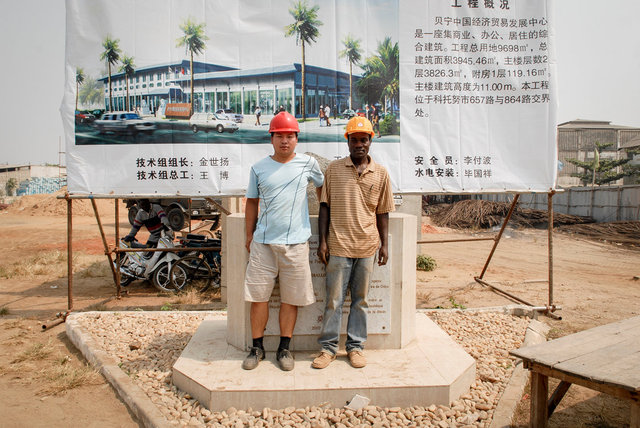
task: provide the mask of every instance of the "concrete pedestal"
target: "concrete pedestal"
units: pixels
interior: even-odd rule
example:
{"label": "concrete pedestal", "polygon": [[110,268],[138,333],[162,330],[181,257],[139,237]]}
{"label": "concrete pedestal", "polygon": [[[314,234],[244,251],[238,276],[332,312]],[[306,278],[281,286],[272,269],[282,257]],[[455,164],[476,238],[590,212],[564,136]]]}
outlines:
{"label": "concrete pedestal", "polygon": [[[251,344],[250,305],[244,301],[244,277],[249,255],[244,247],[245,225],[243,213],[227,216],[223,240],[228,316],[204,321],[173,368],[173,383],[190,394],[211,410],[221,410],[231,407],[260,409],[264,407],[276,408],[313,406],[328,402],[340,408],[356,394],[367,396],[374,405],[407,407],[413,405],[448,404],[468,390],[475,377],[475,361],[426,316],[415,312],[416,256],[416,216],[392,212],[389,222],[389,261],[386,266],[374,268],[368,298],[368,339],[365,345],[366,367],[357,370],[350,366],[344,352],[338,354],[339,358],[323,370],[312,369],[311,362],[320,349],[317,343],[324,310],[324,267],[315,256],[317,245],[317,218],[312,218],[312,237],[310,241],[310,260],[317,303],[300,309],[291,345],[296,361],[294,371],[284,372],[278,368],[275,353],[279,340],[278,316],[279,290],[275,290],[270,303],[269,320],[264,338],[267,357],[255,370],[245,371],[240,366]],[[347,300],[343,314],[343,334],[350,304]],[[344,351],[344,334],[339,347]]]}
{"label": "concrete pedestal", "polygon": [[212,411],[221,411],[233,406],[240,409],[284,408],[292,406],[300,408],[328,403],[333,407],[342,407],[357,394],[370,398],[371,404],[385,407],[440,404],[447,405],[469,390],[469,385],[475,380],[475,361],[458,345],[425,315],[413,313],[412,317],[417,327],[417,337],[403,349],[369,350],[365,352],[368,363],[363,369],[352,369],[344,352],[338,353],[338,358],[325,369],[313,369],[310,364],[317,353],[295,352],[295,369],[288,372],[281,371],[277,365],[274,352],[267,351],[266,359],[254,370],[246,371],[240,367],[246,353],[226,342],[227,322],[223,316],[205,319],[173,367],[173,383],[182,390],[187,392]]}
{"label": "concrete pedestal", "polygon": [[[407,214],[391,213],[389,223],[389,263],[382,267],[375,265],[369,294],[368,339],[365,345],[366,349],[399,349],[408,344],[415,336],[415,327],[414,323],[415,303],[416,217]],[[244,245],[244,239],[223,239],[223,251],[228,252],[227,297],[229,312],[227,339],[229,343],[244,351],[251,346],[250,313],[250,304],[244,301],[244,276],[249,257]],[[316,251],[318,243],[317,232],[317,219],[314,215],[311,220],[312,228],[312,236],[310,240],[310,260],[317,303],[299,309],[298,318],[291,345],[291,350],[318,351],[317,338],[320,332],[324,305],[325,287],[324,267],[317,258]],[[279,303],[279,292],[277,289],[271,299],[269,318],[264,341],[266,350],[276,350],[279,340],[279,329],[277,324]],[[244,214],[239,214],[228,215],[225,236],[236,237],[244,237]],[[344,305],[342,344],[346,331],[346,322],[350,301]]]}

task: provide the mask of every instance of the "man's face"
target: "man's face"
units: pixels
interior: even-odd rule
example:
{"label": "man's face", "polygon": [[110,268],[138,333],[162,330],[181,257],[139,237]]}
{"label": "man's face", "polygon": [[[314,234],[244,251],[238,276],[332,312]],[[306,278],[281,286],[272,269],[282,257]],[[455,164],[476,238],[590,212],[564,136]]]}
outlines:
{"label": "man's face", "polygon": [[151,205],[149,201],[147,200],[143,200],[139,202],[139,208],[146,212],[149,212],[151,208]]}
{"label": "man's face", "polygon": [[371,137],[369,133],[361,132],[357,132],[355,133],[349,134],[348,143],[349,150],[351,158],[355,160],[361,160],[365,158],[368,154],[369,149],[371,144]]}
{"label": "man's face", "polygon": [[283,157],[288,157],[293,154],[297,144],[298,139],[295,132],[277,132],[272,135],[271,141],[275,152],[278,156]]}

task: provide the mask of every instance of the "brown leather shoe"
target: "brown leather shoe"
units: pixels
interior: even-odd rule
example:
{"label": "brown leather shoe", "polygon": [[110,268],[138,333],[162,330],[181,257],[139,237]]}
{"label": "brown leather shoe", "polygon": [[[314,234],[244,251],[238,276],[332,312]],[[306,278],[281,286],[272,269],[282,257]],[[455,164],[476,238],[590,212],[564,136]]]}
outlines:
{"label": "brown leather shoe", "polygon": [[353,350],[348,353],[348,357],[352,367],[357,368],[362,368],[366,366],[366,359],[363,353],[363,351],[359,350]]}
{"label": "brown leather shoe", "polygon": [[312,367],[318,369],[323,369],[327,367],[332,361],[336,359],[336,355],[333,355],[328,352],[323,350],[318,357],[316,357],[312,363]]}

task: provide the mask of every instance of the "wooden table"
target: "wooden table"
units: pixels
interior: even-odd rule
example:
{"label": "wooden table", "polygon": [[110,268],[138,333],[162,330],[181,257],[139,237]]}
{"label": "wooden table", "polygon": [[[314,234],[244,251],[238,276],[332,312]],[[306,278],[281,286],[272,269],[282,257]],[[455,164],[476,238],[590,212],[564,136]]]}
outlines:
{"label": "wooden table", "polygon": [[[522,359],[525,367],[531,371],[531,408],[530,427],[547,427],[548,419],[572,383],[630,401],[631,407],[630,428],[640,428],[640,316],[597,327],[544,343],[511,351],[511,354]],[[548,377],[558,378],[561,382],[548,400]]]}

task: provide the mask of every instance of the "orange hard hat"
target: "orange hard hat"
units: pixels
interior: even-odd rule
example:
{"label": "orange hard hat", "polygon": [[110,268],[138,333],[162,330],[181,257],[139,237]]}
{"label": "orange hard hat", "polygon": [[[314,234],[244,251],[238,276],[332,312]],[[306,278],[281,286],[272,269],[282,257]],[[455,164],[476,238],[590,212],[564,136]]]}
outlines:
{"label": "orange hard hat", "polygon": [[346,131],[344,135],[348,141],[349,134],[361,132],[370,134],[371,138],[375,136],[371,122],[365,117],[359,116],[353,116],[348,122],[346,126]]}
{"label": "orange hard hat", "polygon": [[298,122],[293,115],[285,111],[283,111],[274,116],[270,123],[269,130],[270,133],[279,132],[294,132],[299,133],[299,127]]}

